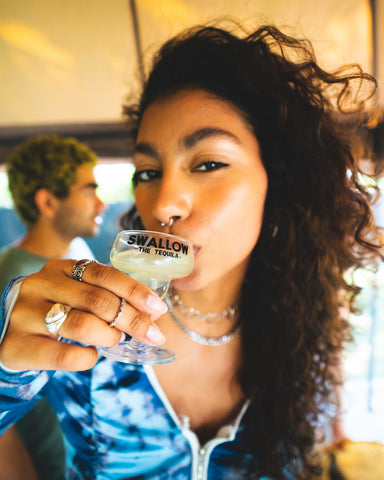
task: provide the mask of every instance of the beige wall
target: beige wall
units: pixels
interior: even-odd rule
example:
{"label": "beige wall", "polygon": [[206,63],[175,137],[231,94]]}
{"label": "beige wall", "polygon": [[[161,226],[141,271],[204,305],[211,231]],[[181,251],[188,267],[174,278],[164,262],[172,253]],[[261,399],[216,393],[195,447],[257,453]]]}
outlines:
{"label": "beige wall", "polygon": [[[136,54],[128,0],[0,0],[0,125],[17,125],[41,123],[89,122],[120,120],[121,103],[126,95],[135,85],[136,67]],[[370,30],[368,0],[222,0],[136,0],[144,54],[148,56],[157,46],[172,34],[189,25],[207,22],[224,15],[236,18],[249,26],[267,22],[286,27],[292,33],[306,36],[313,40],[320,62],[326,67],[332,67],[341,63],[360,62],[366,70],[371,71]],[[383,17],[384,0],[377,0]],[[383,79],[383,62],[380,62],[380,75]],[[381,45],[384,45],[382,36],[384,28],[380,28]]]}
{"label": "beige wall", "polygon": [[138,10],[143,39],[146,45],[158,44],[168,36],[186,26],[201,22],[211,21],[224,15],[231,16],[238,19],[249,27],[266,23],[273,23],[281,27],[285,26],[294,33],[307,36],[314,41],[321,60],[327,65],[331,66],[343,62],[360,62],[365,68],[370,69],[370,49],[369,40],[370,34],[368,0],[305,0],[190,0],[137,0]]}
{"label": "beige wall", "polygon": [[0,124],[17,124],[113,120],[119,118],[122,101],[134,72],[136,59],[127,0],[0,0]]}

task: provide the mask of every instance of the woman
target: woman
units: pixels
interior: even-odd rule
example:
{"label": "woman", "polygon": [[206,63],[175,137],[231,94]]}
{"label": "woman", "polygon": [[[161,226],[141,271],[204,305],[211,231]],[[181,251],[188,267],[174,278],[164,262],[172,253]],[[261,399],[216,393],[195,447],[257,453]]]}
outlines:
{"label": "woman", "polygon": [[[167,42],[158,53],[138,104],[124,108],[135,134],[135,205],[144,228],[169,232],[189,239],[194,244],[195,268],[189,276],[175,281],[165,304],[142,285],[113,268],[89,262],[74,266],[71,261],[54,261],[22,283],[0,351],[2,387],[2,426],[12,423],[40,396],[45,394],[57,410],[68,444],[68,478],[116,479],[129,478],[256,478],[308,478],[317,469],[313,451],[319,418],[328,404],[337,383],[333,376],[345,340],[349,337],[348,323],[342,318],[341,306],[351,305],[357,289],[346,284],[343,273],[377,257],[379,248],[366,192],[358,182],[358,169],[347,112],[362,111],[363,101],[353,89],[356,84],[374,87],[374,79],[356,69],[333,75],[318,68],[309,44],[284,35],[274,27],[262,27],[249,36],[209,27],[192,29]],[[127,365],[97,357],[95,346],[114,346],[125,332],[150,345],[163,344],[177,353],[176,362],[154,367]],[[49,333],[43,319],[55,302],[72,307],[57,332]],[[5,297],[9,304],[14,298],[15,286],[11,296]],[[213,336],[217,345],[206,345]]]}

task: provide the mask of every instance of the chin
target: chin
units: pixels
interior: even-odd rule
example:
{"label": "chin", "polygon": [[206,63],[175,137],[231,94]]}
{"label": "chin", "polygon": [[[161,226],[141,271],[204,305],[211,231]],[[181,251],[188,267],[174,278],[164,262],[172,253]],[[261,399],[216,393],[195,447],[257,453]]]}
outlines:
{"label": "chin", "polygon": [[171,282],[172,287],[178,290],[183,291],[193,291],[198,290],[206,286],[206,282],[202,281],[201,276],[197,272],[193,271],[191,274],[186,277],[176,279]]}
{"label": "chin", "polygon": [[99,234],[100,232],[100,228],[99,226],[95,226],[88,231],[88,235],[86,235],[89,239],[89,237],[93,237]]}

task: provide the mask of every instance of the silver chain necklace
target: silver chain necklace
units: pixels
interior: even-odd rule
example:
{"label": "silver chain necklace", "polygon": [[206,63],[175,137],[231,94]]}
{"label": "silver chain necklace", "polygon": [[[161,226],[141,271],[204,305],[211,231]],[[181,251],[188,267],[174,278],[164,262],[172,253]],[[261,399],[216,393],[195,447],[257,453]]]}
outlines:
{"label": "silver chain necklace", "polygon": [[170,313],[172,317],[175,322],[183,332],[187,334],[190,339],[198,343],[203,345],[216,346],[225,344],[229,342],[240,332],[241,328],[240,324],[236,325],[230,332],[219,337],[209,337],[203,336],[192,330],[187,327],[180,319],[177,315],[174,309],[172,301],[167,295],[164,299],[168,307]]}
{"label": "silver chain necklace", "polygon": [[170,293],[170,297],[174,306],[177,306],[180,310],[186,317],[190,319],[197,318],[200,320],[206,321],[208,324],[212,324],[221,319],[225,319],[226,318],[230,320],[233,319],[238,310],[238,303],[236,303],[227,307],[220,313],[213,312],[203,313],[193,307],[186,307],[179,296],[171,291]]}

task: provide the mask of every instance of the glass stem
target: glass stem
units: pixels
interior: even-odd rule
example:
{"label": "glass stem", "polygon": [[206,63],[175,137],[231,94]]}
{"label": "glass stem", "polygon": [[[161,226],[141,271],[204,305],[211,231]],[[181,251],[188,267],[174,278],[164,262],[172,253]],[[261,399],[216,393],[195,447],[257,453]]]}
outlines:
{"label": "glass stem", "polygon": [[130,347],[139,351],[145,351],[149,349],[153,348],[133,338],[130,339],[129,344]]}

